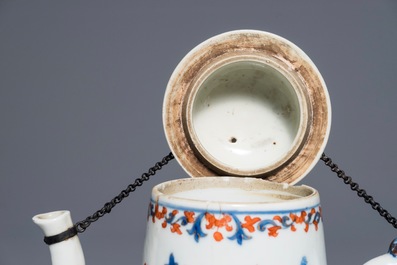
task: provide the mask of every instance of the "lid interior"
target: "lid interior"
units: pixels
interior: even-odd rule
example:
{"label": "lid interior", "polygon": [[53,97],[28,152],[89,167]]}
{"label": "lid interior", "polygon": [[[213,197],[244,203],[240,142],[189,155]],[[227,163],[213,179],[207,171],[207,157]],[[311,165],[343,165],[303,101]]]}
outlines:
{"label": "lid interior", "polygon": [[192,123],[188,125],[190,139],[193,143],[193,147],[203,162],[209,162],[216,172],[237,175],[251,175],[270,171],[289,158],[304,133],[305,126],[301,126],[302,116],[305,111],[300,103],[299,97],[289,79],[277,69],[268,64],[262,62],[250,60],[240,60],[222,66],[207,77],[198,87],[196,93],[192,94],[192,104],[187,121]]}
{"label": "lid interior", "polygon": [[267,32],[252,30],[238,30],[220,34],[205,41],[193,49],[183,58],[174,71],[167,86],[163,107],[163,123],[168,144],[179,163],[191,177],[221,176],[225,175],[262,178],[272,181],[294,184],[300,180],[312,169],[319,159],[328,140],[331,122],[331,110],[329,96],[323,79],[317,68],[307,55],[298,47],[284,38]]}

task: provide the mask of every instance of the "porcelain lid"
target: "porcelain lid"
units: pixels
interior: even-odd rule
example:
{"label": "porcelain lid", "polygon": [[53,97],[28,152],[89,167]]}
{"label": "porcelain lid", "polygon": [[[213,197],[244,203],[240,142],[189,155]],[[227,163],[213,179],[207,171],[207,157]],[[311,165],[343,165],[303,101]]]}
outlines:
{"label": "porcelain lid", "polygon": [[180,164],[190,176],[195,177],[224,175],[258,177],[278,182],[295,183],[304,177],[314,166],[319,159],[325,147],[329,135],[331,120],[331,110],[329,97],[325,83],[318,70],[308,56],[294,44],[279,36],[267,32],[251,30],[239,30],[221,34],[211,38],[198,45],[185,56],[173,72],[166,90],[163,108],[163,122],[167,141],[174,155]]}

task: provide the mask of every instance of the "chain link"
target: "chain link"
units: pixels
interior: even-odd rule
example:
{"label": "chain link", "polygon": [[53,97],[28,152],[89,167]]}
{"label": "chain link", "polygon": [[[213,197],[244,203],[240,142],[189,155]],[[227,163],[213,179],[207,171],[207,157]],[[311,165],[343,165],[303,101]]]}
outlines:
{"label": "chain link", "polygon": [[170,153],[161,160],[163,161],[157,162],[154,166],[149,169],[147,173],[143,173],[140,178],[135,179],[134,183],[128,185],[126,189],[120,192],[120,194],[115,197],[110,201],[104,204],[104,206],[93,214],[82,221],[76,223],[74,226],[77,230],[78,233],[82,233],[94,222],[106,214],[111,212],[112,209],[118,204],[122,202],[124,198],[128,197],[130,193],[135,191],[137,187],[141,186],[146,181],[148,181],[151,176],[155,175],[157,171],[163,169],[161,168],[174,158],[173,154]]}
{"label": "chain link", "polygon": [[344,171],[339,168],[335,163],[333,163],[332,159],[328,157],[323,153],[321,157],[321,159],[325,164],[327,166],[331,169],[331,171],[335,172],[337,176],[341,179],[342,179],[345,184],[350,185],[351,190],[356,191],[356,192],[358,196],[363,198],[366,203],[370,204],[372,208],[380,214],[380,216],[384,217],[388,223],[390,223],[393,227],[397,229],[397,219],[390,214],[387,210],[382,207],[379,203],[375,201],[373,197],[367,194],[367,192],[359,187],[358,183],[354,182],[351,177],[346,175]]}
{"label": "chain link", "polygon": [[[74,225],[78,233],[82,233],[94,222],[106,214],[111,212],[112,209],[118,204],[122,202],[124,198],[128,197],[130,193],[135,191],[137,187],[142,186],[144,182],[149,180],[151,176],[155,175],[157,171],[162,169],[163,166],[168,164],[174,157],[172,153],[170,153],[162,159],[162,161],[158,162],[145,173],[142,174],[140,178],[135,179],[134,183],[128,185],[126,189],[121,191],[120,194],[115,197],[110,201],[104,204],[104,206],[93,214],[82,221],[78,222]],[[346,184],[350,186],[351,190],[356,191],[357,195],[363,198],[366,203],[370,204],[372,208],[376,211],[389,223],[395,228],[397,229],[397,219],[393,216],[377,202],[376,202],[372,196],[368,195],[366,191],[360,188],[358,183],[354,182],[350,176],[346,175],[344,171],[339,168],[337,164],[333,163],[332,159],[328,157],[323,153],[320,159]]]}

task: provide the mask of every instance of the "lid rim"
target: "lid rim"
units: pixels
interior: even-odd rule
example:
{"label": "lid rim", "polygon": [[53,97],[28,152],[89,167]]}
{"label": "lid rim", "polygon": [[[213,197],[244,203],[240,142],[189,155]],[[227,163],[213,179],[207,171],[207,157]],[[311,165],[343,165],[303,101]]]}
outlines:
{"label": "lid rim", "polygon": [[[331,111],[329,95],[324,81],[315,65],[306,54],[295,45],[279,36],[266,32],[251,30],[239,30],[221,34],[207,40],[195,47],[183,58],[174,71],[168,83],[163,105],[163,123],[167,141],[178,162],[191,177],[200,177],[223,174],[265,178],[277,182],[283,182],[294,184],[303,178],[315,165],[320,158],[329,136],[331,120]],[[245,172],[240,175],[215,170],[211,165],[204,165],[201,158],[197,155],[194,143],[190,140],[189,130],[184,124],[186,120],[186,108],[189,104],[186,100],[186,96],[191,88],[191,83],[197,82],[197,78],[193,74],[202,60],[206,59],[206,63],[211,64],[214,60],[208,62],[208,54],[204,54],[213,45],[221,45],[228,42],[229,48],[232,52],[240,51],[245,52],[242,48],[247,47],[252,35],[255,40],[259,39],[262,45],[253,52],[266,52],[272,55],[273,59],[283,60],[298,81],[307,86],[308,95],[305,95],[309,108],[307,122],[307,129],[304,136],[309,144],[302,144],[282,163],[274,169],[252,174]],[[270,47],[264,48],[268,44],[273,46],[273,51],[269,52]],[[228,50],[223,50],[222,54],[227,56]],[[283,57],[287,51],[280,49],[286,49],[291,53]],[[298,151],[301,146],[304,157]],[[300,62],[294,61],[299,56]],[[297,166],[297,162],[305,165]],[[276,49],[280,53],[275,53]],[[242,42],[244,47],[240,46]],[[242,38],[237,41],[238,37]],[[244,44],[241,39],[245,40]],[[275,44],[279,43],[280,47]]]}

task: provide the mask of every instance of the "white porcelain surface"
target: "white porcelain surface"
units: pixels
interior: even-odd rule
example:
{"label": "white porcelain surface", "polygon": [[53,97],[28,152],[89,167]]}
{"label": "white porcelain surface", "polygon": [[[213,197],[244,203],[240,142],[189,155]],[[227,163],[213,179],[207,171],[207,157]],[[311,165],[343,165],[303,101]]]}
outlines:
{"label": "white porcelain surface", "polygon": [[396,265],[397,263],[397,258],[389,254],[384,254],[369,261],[364,264],[365,265]]}
{"label": "white porcelain surface", "polygon": [[[78,236],[77,235],[73,237],[66,240],[49,246],[52,261],[52,265],[85,265],[84,255],[82,249]],[[45,236],[52,236],[63,232],[73,226],[71,215],[69,211],[54,211],[56,212],[51,212],[37,215],[33,217],[33,222],[39,226],[43,231]]]}
{"label": "white porcelain surface", "polygon": [[395,238],[391,243],[389,247],[388,253],[375,258],[371,260],[364,264],[365,265],[397,265],[397,238]]}
{"label": "white porcelain surface", "polygon": [[154,187],[149,208],[143,263],[147,265],[170,265],[233,264],[260,265],[275,264],[279,265],[304,264],[326,265],[326,261],[320,203],[318,192],[307,186],[296,187],[287,185],[271,183],[263,180],[251,178],[210,177],[176,180],[164,183]]}
{"label": "white porcelain surface", "polygon": [[194,95],[190,117],[192,129],[190,133],[194,135],[195,146],[202,146],[201,150],[203,156],[213,156],[211,160],[225,171],[229,170],[243,172],[259,171],[265,168],[274,169],[271,167],[286,156],[301,139],[306,127],[300,125],[307,111],[301,110],[300,101],[289,80],[277,70],[267,64],[255,61],[237,61],[223,66],[209,76],[203,83],[200,90]]}

